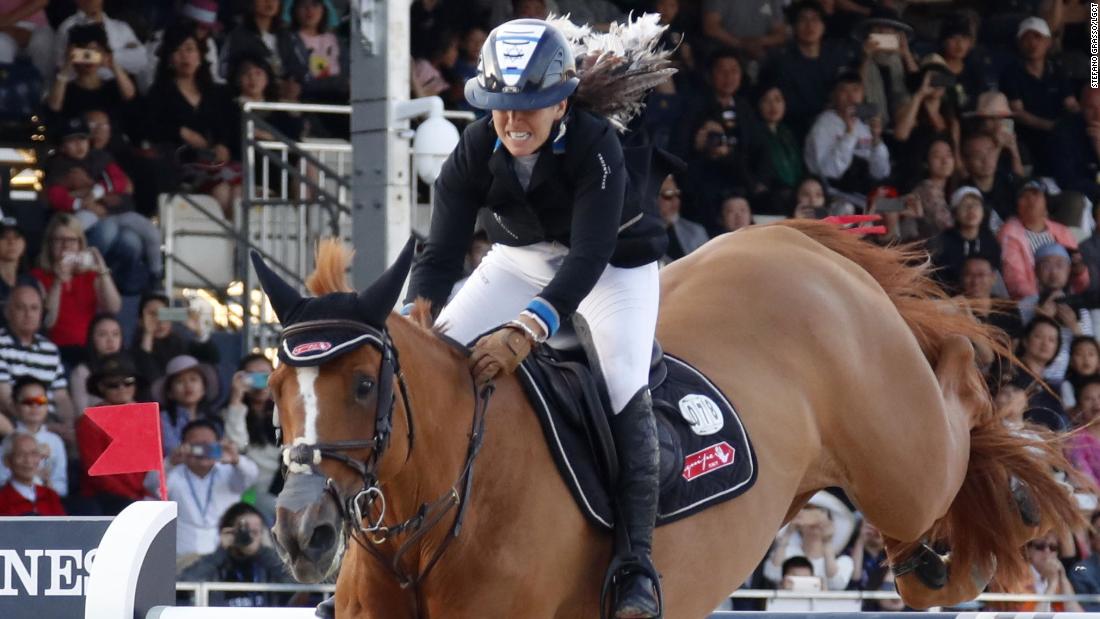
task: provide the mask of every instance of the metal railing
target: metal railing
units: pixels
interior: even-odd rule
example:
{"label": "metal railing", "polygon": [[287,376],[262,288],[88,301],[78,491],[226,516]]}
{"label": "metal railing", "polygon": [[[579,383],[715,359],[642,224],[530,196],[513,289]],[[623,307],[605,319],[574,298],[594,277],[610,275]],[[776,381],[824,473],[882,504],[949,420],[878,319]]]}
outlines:
{"label": "metal railing", "polygon": [[176,592],[190,592],[193,596],[193,605],[202,607],[209,606],[210,594],[214,592],[282,593],[297,593],[301,592],[331,594],[335,592],[335,584],[321,584],[243,583],[191,581],[182,581],[176,583]]}
{"label": "metal railing", "polygon": [[[317,239],[333,236],[350,242],[352,235],[352,177],[354,166],[352,143],[345,139],[293,139],[279,130],[272,114],[335,116],[350,120],[352,106],[255,102],[245,102],[242,109],[242,195],[231,222],[225,219],[208,197],[184,194],[166,195],[161,213],[167,258],[166,283],[169,288],[198,288],[223,304],[232,325],[240,327],[243,350],[262,350],[273,347],[277,339],[277,322],[252,275],[249,252],[255,249],[275,272],[303,290],[305,276],[313,270]],[[430,224],[432,189],[421,184],[415,173],[409,173],[412,232],[425,237]],[[470,112],[444,111],[445,118],[466,123],[474,118]],[[396,129],[398,137],[411,138],[415,132],[409,129]],[[410,170],[415,169],[410,152]]]}
{"label": "metal railing", "polygon": [[240,209],[239,230],[243,242],[238,247],[237,281],[242,282],[240,302],[244,316],[241,336],[245,350],[272,348],[277,337],[275,317],[251,275],[248,252],[254,249],[263,256],[271,268],[292,284],[304,288],[304,276],[314,268],[313,249],[318,238],[333,236],[347,240],[351,239],[351,175],[353,166],[352,147],[347,140],[319,140],[295,141],[281,132],[263,117],[271,113],[329,115],[350,118],[352,106],[246,102],[242,113],[242,173],[244,188]]}
{"label": "metal railing", "polygon": [[[352,145],[345,140],[317,140],[293,141],[260,116],[271,113],[324,114],[351,117],[352,106],[344,106],[249,102],[244,105],[242,120],[242,172],[246,188],[241,204],[240,231],[244,241],[238,251],[237,281],[241,282],[240,302],[244,316],[242,338],[244,350],[266,349],[274,346],[277,340],[277,321],[252,278],[247,254],[249,249],[257,249],[274,270],[291,283],[304,289],[304,277],[314,269],[314,253],[317,239],[332,237],[352,241],[351,178],[354,166]],[[430,223],[431,191],[419,192],[417,175],[409,174],[413,232],[425,236]],[[471,121],[474,116],[468,112],[446,111],[444,117],[452,120]],[[400,129],[402,137],[411,137],[412,131]],[[258,139],[260,131],[274,139]]]}
{"label": "metal railing", "polygon": [[[182,581],[176,584],[176,592],[188,592],[194,595],[195,606],[208,606],[211,592],[293,593],[302,592],[332,594],[335,590],[335,584],[305,584],[204,582]],[[883,591],[827,591],[805,592],[765,589],[739,589],[728,595],[732,599],[782,600],[840,600],[859,601],[882,600],[901,600],[895,592]],[[994,603],[1059,602],[1100,603],[1100,594],[1062,595],[1011,593],[982,593],[975,601],[981,603]]]}
{"label": "metal railing", "polygon": [[[740,589],[731,593],[728,597],[734,599],[778,600],[782,599],[870,601],[875,600],[901,600],[900,596],[894,591],[807,591],[803,592],[783,590],[763,589]],[[1067,595],[1012,593],[999,593],[987,592],[979,595],[974,601],[982,603],[1051,602],[1076,601],[1082,603],[1100,603],[1100,594],[1081,594]]]}

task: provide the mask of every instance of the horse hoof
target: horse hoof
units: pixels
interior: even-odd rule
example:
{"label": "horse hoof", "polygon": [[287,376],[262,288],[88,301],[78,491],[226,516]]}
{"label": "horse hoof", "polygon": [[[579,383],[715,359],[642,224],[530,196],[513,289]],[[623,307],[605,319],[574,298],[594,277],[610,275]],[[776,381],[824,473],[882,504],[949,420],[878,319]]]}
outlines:
{"label": "horse hoof", "polygon": [[324,619],[335,619],[336,615],[335,606],[335,596],[331,596],[323,601],[316,607],[315,616]]}
{"label": "horse hoof", "polygon": [[895,576],[899,578],[911,573],[927,588],[933,590],[940,590],[946,585],[948,578],[948,567],[943,558],[928,546],[922,544],[918,550],[908,559],[895,566]]}
{"label": "horse hoof", "polygon": [[633,574],[626,577],[617,596],[618,601],[613,615],[614,619],[660,619],[660,610],[655,587],[653,582],[648,576],[641,574]]}
{"label": "horse hoof", "polygon": [[1038,527],[1041,523],[1041,514],[1038,505],[1029,489],[1014,477],[1011,481],[1011,492],[1021,518],[1024,523],[1029,527]]}

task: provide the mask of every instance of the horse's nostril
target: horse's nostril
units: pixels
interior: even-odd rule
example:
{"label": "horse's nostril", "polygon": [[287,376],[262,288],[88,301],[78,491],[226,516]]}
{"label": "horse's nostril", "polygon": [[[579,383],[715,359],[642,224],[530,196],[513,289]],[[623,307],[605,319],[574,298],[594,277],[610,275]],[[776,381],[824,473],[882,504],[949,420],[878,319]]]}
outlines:
{"label": "horse's nostril", "polygon": [[320,553],[329,550],[334,544],[336,540],[336,529],[331,525],[325,524],[315,528],[308,542],[307,549],[315,553]]}

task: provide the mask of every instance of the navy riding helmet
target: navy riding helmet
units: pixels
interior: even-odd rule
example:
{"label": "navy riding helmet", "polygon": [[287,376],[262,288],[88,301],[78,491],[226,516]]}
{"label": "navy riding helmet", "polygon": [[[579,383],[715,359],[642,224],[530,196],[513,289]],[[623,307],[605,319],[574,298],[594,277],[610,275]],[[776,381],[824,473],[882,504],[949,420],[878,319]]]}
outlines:
{"label": "navy riding helmet", "polygon": [[534,19],[517,19],[503,24],[492,30],[482,48],[479,60],[477,76],[468,80],[465,87],[466,100],[475,108],[487,110],[529,110],[549,107],[569,97],[578,86],[574,55],[569,42],[559,30],[545,21]]}

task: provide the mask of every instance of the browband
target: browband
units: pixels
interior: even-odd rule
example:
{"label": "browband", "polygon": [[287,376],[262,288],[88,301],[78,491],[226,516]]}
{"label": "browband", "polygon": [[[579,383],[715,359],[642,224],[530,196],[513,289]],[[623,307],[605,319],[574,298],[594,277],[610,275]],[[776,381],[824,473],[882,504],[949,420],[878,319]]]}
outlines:
{"label": "browband", "polygon": [[282,336],[284,339],[289,336],[304,332],[327,328],[334,328],[351,329],[370,334],[377,335],[381,333],[381,329],[356,321],[341,319],[328,319],[324,320],[314,320],[297,323],[287,327],[282,330]]}

